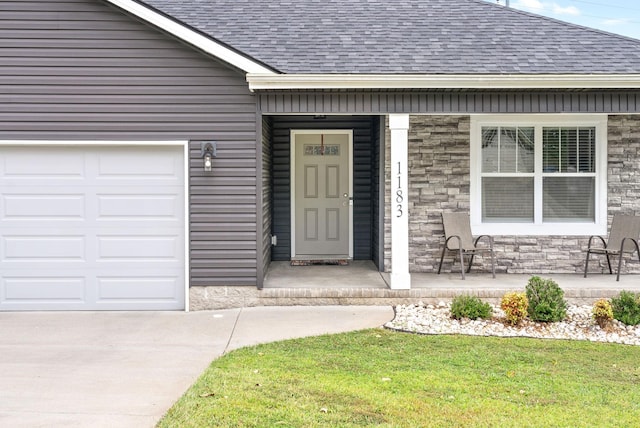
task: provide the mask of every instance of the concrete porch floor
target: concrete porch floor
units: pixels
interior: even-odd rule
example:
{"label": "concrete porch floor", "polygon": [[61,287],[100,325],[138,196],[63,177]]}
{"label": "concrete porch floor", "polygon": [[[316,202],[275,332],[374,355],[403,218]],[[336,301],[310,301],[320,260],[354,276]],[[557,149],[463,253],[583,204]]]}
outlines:
{"label": "concrete porch floor", "polygon": [[[427,303],[449,300],[457,295],[466,293],[496,302],[508,291],[524,291],[527,281],[533,274],[497,274],[495,279],[488,273],[475,270],[465,275],[466,279],[462,280],[459,272],[436,274],[415,273],[411,275],[411,290],[390,290],[389,285],[389,274],[379,272],[372,261],[353,261],[347,266],[290,266],[290,262],[271,262],[261,293],[263,298],[274,299],[291,304],[319,304],[320,301],[332,304],[401,304],[422,302]],[[623,272],[618,283],[615,275],[592,273],[586,278],[579,274],[537,274],[538,276],[555,280],[565,293],[567,300],[573,303],[590,303],[601,297],[613,297],[623,290],[640,291],[640,274],[627,274]]]}

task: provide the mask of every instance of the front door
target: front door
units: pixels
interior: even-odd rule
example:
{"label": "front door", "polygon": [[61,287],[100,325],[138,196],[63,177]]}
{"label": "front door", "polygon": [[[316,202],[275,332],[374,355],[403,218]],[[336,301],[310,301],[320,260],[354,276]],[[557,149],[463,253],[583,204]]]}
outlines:
{"label": "front door", "polygon": [[292,171],[291,191],[292,199],[292,259],[320,259],[353,258],[352,219],[352,131],[291,131]]}

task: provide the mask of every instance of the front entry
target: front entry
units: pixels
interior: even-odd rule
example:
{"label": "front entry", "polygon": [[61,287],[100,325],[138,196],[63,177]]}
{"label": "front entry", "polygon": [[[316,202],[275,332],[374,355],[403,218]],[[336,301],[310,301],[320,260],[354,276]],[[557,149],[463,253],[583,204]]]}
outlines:
{"label": "front entry", "polygon": [[291,134],[291,177],[292,236],[291,255],[292,259],[336,259],[353,258],[353,245],[352,222],[353,215],[352,154],[353,133],[349,130],[311,131],[293,130]]}

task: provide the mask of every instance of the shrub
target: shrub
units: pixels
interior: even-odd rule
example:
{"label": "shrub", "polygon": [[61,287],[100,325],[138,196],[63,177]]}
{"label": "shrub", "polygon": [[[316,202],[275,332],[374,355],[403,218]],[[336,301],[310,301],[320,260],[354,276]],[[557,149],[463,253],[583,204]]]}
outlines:
{"label": "shrub", "polygon": [[613,318],[613,311],[611,303],[607,299],[601,298],[594,303],[592,310],[592,314],[593,318],[598,325],[602,328],[607,328],[610,324]]}
{"label": "shrub", "polygon": [[517,325],[527,316],[528,302],[526,294],[521,292],[509,292],[504,295],[501,300],[501,308],[505,313],[507,321],[513,325]]}
{"label": "shrub", "polygon": [[618,297],[611,298],[611,302],[613,313],[613,317],[617,320],[627,325],[635,325],[640,324],[640,293],[635,293],[628,291],[621,291]]}
{"label": "shrub", "polygon": [[491,304],[483,302],[477,297],[466,295],[460,295],[462,296],[457,296],[452,300],[451,311],[452,317],[456,319],[466,318],[473,319],[487,319],[491,318],[492,312]]}
{"label": "shrub", "polygon": [[555,281],[548,279],[544,279],[534,276],[530,278],[526,287],[526,296],[529,302],[528,313],[529,317],[534,321],[547,322],[558,322],[563,320],[566,316],[566,311],[567,305],[564,299],[564,292]]}

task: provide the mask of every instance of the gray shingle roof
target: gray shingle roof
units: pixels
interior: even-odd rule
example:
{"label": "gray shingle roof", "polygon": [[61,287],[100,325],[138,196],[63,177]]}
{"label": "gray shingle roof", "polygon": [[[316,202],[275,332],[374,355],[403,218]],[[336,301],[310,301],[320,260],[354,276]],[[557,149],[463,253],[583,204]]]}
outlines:
{"label": "gray shingle roof", "polygon": [[348,73],[375,74],[379,73],[464,74],[607,74],[640,73],[640,41],[543,17],[478,0],[145,0],[147,5],[192,27],[252,58],[284,73]]}

